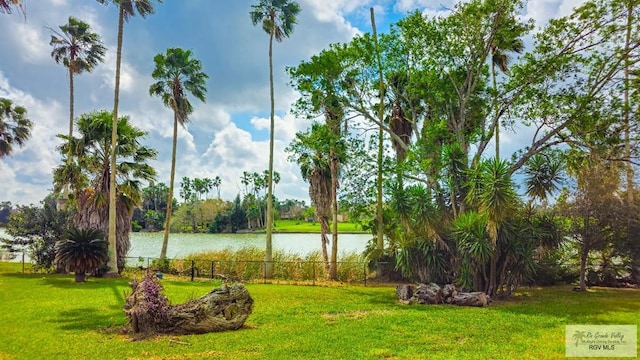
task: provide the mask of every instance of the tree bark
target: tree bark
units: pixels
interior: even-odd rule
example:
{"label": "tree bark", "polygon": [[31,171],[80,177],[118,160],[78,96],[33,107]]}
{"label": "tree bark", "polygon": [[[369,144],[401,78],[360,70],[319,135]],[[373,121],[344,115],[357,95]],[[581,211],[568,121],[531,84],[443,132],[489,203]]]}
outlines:
{"label": "tree bark", "polygon": [[273,42],[275,27],[275,15],[271,12],[271,26],[269,45],[269,65],[270,87],[270,133],[269,156],[268,192],[267,197],[266,231],[265,265],[265,278],[272,278],[273,274],[272,234],[273,228],[273,167],[274,155],[275,107],[274,92],[273,69],[272,53],[273,49]]}
{"label": "tree bark", "polygon": [[148,275],[140,281],[132,283],[133,293],[127,297],[124,309],[129,320],[128,329],[131,333],[144,335],[163,334],[183,335],[188,334],[199,334],[229,330],[236,330],[241,328],[252,311],[253,301],[247,289],[241,284],[227,285],[214,289],[198,299],[183,304],[169,305],[167,299],[161,293],[163,289],[155,275]]}
{"label": "tree bark", "polygon": [[120,77],[122,50],[124,17],[124,7],[118,6],[119,15],[118,20],[117,47],[115,77],[114,102],[112,125],[111,143],[110,164],[111,171],[109,182],[109,197],[108,232],[108,260],[107,262],[108,270],[107,274],[113,276],[117,275],[119,266],[114,267],[114,254],[118,259],[117,234],[117,208],[116,161],[117,133],[118,117],[119,95]]}
{"label": "tree bark", "polygon": [[332,280],[337,280],[337,268],[338,236],[338,207],[337,203],[338,173],[338,161],[335,152],[334,146],[332,146],[330,150],[330,162],[331,184],[331,195],[332,231],[331,254],[329,277]]}
{"label": "tree bark", "polygon": [[[109,206],[96,202],[96,195],[93,188],[86,188],[78,193],[77,205],[78,209],[74,216],[73,223],[75,227],[82,228],[87,228],[100,229],[106,233],[109,229],[109,220],[108,222]],[[125,259],[130,247],[130,243],[129,236],[131,228],[131,222],[132,212],[120,198],[116,203],[117,209],[117,214],[116,221],[117,225],[115,253],[114,266],[111,270],[117,273],[121,272],[124,268],[125,264]],[[104,193],[102,194],[106,198],[108,194]]]}
{"label": "tree bark", "polygon": [[461,293],[456,296],[452,298],[452,304],[455,305],[462,306],[483,307],[488,305],[489,301],[489,297],[485,293],[481,292],[472,292],[470,293]]}
{"label": "tree bark", "polygon": [[581,254],[580,271],[580,290],[582,291],[586,291],[586,267],[588,255],[589,250],[587,245],[583,243],[582,248]]}
{"label": "tree bark", "polygon": [[379,75],[380,93],[379,117],[378,146],[377,163],[378,167],[377,182],[376,218],[377,222],[376,237],[376,245],[378,250],[384,250],[384,232],[383,215],[382,182],[383,142],[383,124],[384,90],[384,86],[382,66],[379,48],[378,45],[377,32],[375,22],[374,8],[370,7],[370,13],[373,33],[375,46],[377,63]]}
{"label": "tree bark", "polygon": [[473,292],[467,293],[459,292],[455,285],[449,284],[441,287],[434,283],[428,284],[420,284],[415,288],[410,285],[398,285],[396,289],[397,296],[399,301],[406,304],[410,304],[414,303],[421,304],[449,304],[461,306],[466,306],[481,307],[488,306],[491,300],[484,292]]}
{"label": "tree bark", "polygon": [[82,283],[86,281],[86,274],[82,271],[76,271],[75,273],[74,271],[75,282],[78,283]]}
{"label": "tree bark", "polygon": [[174,108],[174,127],[173,131],[172,154],[172,161],[170,177],[169,191],[167,203],[167,207],[165,227],[163,237],[163,241],[160,256],[161,259],[165,259],[167,251],[169,234],[170,230],[170,224],[172,212],[173,195],[175,178],[175,167],[176,157],[177,139],[178,119],[177,114]]}

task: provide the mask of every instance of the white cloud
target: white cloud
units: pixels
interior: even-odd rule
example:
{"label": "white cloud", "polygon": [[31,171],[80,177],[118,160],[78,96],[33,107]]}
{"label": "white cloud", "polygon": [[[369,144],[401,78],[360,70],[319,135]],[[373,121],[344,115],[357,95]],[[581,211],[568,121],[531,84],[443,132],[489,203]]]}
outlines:
{"label": "white cloud", "polygon": [[13,87],[2,73],[0,73],[0,96],[12,100],[15,105],[24,106],[28,112],[28,116],[33,122],[31,138],[23,148],[16,149],[12,156],[0,160],[0,181],[1,187],[0,198],[11,201],[25,204],[36,203],[43,199],[51,185],[53,168],[58,165],[60,158],[55,149],[61,142],[55,135],[68,127],[68,115],[65,116],[65,110],[61,104],[55,101],[43,101]]}

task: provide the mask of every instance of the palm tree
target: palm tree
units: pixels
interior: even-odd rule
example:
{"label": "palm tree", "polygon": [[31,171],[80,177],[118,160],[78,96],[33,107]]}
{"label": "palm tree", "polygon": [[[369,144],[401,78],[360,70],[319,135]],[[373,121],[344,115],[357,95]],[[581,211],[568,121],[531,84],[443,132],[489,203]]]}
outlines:
{"label": "palm tree", "polygon": [[14,144],[22,147],[31,134],[32,123],[26,116],[26,108],[19,106],[14,106],[11,100],[4,98],[0,98],[0,158],[11,155]]}
{"label": "palm tree", "polygon": [[172,150],[172,163],[169,188],[169,197],[167,204],[166,224],[160,258],[166,258],[172,207],[172,200],[174,185],[178,124],[184,126],[189,120],[188,116],[193,112],[193,108],[187,97],[188,93],[205,103],[206,84],[208,77],[202,70],[202,66],[199,60],[192,58],[192,51],[176,48],[169,48],[164,55],[160,53],[154,56],[155,68],[151,76],[158,81],[150,86],[149,92],[151,96],[157,96],[161,98],[164,105],[174,111],[173,143]]}
{"label": "palm tree", "polygon": [[526,192],[529,197],[543,201],[558,190],[563,178],[562,173],[563,165],[562,161],[558,158],[537,154],[531,158],[525,167],[525,178]]}
{"label": "palm tree", "polygon": [[66,271],[73,271],[75,274],[75,283],[85,282],[85,274],[95,270],[107,261],[108,243],[104,240],[105,234],[102,230],[96,229],[84,229],[72,228],[64,233],[64,240],[58,241],[55,246],[55,260],[56,264],[65,266]]}
{"label": "palm tree", "polygon": [[321,234],[320,232],[322,254],[325,265],[325,269],[329,274],[330,270],[330,265],[327,246],[329,241],[327,236],[330,232],[329,221],[332,209],[332,184],[329,151],[330,144],[328,144],[327,138],[331,138],[330,131],[326,124],[313,123],[311,129],[306,133],[297,133],[295,138],[291,144],[286,150],[290,154],[290,160],[295,161],[300,167],[302,178],[309,183],[309,195],[312,203],[315,207],[315,211],[316,217],[321,227]]}
{"label": "palm tree", "polygon": [[[106,49],[103,45],[98,34],[91,32],[90,27],[87,23],[70,16],[66,25],[59,26],[60,32],[49,28],[53,33],[51,36],[50,44],[53,48],[51,55],[57,63],[61,63],[68,69],[69,85],[69,137],[73,136],[74,106],[74,75],[84,72],[91,72],[99,62],[102,62]],[[59,199],[58,206],[59,210],[66,204],[68,197],[68,187],[65,187],[62,195]],[[73,156],[68,156],[66,161],[73,161]]]}
{"label": "palm tree", "polygon": [[68,69],[69,83],[69,136],[73,136],[74,108],[74,75],[86,72],[92,72],[98,63],[102,62],[106,49],[103,45],[98,34],[91,32],[90,26],[86,23],[73,17],[69,17],[66,25],[59,26],[60,32],[50,29],[53,33],[51,36],[50,45],[54,47],[51,55],[57,63],[61,63]]}
{"label": "palm tree", "polygon": [[0,13],[4,13],[11,14],[12,12],[12,7],[16,7],[19,8],[20,12],[22,12],[25,17],[26,13],[23,4],[22,0],[0,0]]}
{"label": "palm tree", "polygon": [[266,241],[265,261],[266,263],[266,277],[271,277],[273,269],[272,262],[273,257],[272,250],[273,199],[273,173],[274,141],[274,123],[275,111],[274,96],[273,73],[273,58],[272,54],[273,46],[273,38],[280,43],[286,37],[288,38],[293,30],[293,26],[296,22],[296,17],[300,11],[300,7],[297,2],[289,0],[259,0],[258,5],[252,5],[250,14],[251,20],[254,26],[262,22],[262,27],[269,36],[269,52],[270,98],[271,105],[270,118],[270,137],[269,172],[267,206]]}
{"label": "palm tree", "polygon": [[124,266],[124,258],[130,246],[129,239],[133,209],[142,203],[142,181],[149,182],[155,179],[155,170],[147,163],[156,157],[156,151],[139,143],[147,133],[131,125],[128,117],[121,117],[118,122],[119,141],[115,150],[118,158],[115,168],[111,167],[110,155],[110,147],[112,112],[103,111],[80,115],[77,122],[79,137],[58,136],[67,141],[59,148],[64,156],[74,156],[77,162],[65,162],[54,170],[54,190],[58,191],[69,182],[77,209],[73,220],[76,227],[101,229],[106,232],[109,228],[109,213],[110,175],[115,171],[119,180],[114,191],[118,196],[116,205],[118,209],[116,246],[117,270],[122,270]]}
{"label": "palm tree", "polygon": [[[524,51],[524,43],[520,37],[527,28],[511,19],[506,26],[507,31],[498,31],[490,46],[491,60],[491,71],[494,95],[494,106],[497,106],[497,81],[496,83],[497,72],[496,67],[504,74],[509,74],[509,58],[508,53],[512,52],[520,54]],[[499,139],[500,124],[497,120],[494,128],[495,136],[496,159],[500,157]]]}
{"label": "palm tree", "polygon": [[212,186],[216,188],[217,190],[217,194],[219,200],[220,198],[220,192],[221,180],[220,176],[216,176],[212,181]]}
{"label": "palm tree", "polygon": [[[115,78],[113,116],[111,136],[111,166],[116,167],[116,150],[118,140],[117,133],[117,125],[119,101],[120,73],[121,67],[123,36],[124,22],[137,14],[144,18],[148,15],[155,12],[153,0],[97,0],[100,4],[113,3],[119,8],[118,15],[117,46]],[[109,230],[108,234],[110,253],[109,265],[113,265],[114,254],[117,253],[116,247],[116,215],[116,193],[111,193],[109,199],[110,204],[109,223]],[[115,174],[112,174],[110,181],[111,188],[115,188],[116,182]],[[157,0],[159,4],[163,0]],[[112,270],[115,267],[111,266]]]}

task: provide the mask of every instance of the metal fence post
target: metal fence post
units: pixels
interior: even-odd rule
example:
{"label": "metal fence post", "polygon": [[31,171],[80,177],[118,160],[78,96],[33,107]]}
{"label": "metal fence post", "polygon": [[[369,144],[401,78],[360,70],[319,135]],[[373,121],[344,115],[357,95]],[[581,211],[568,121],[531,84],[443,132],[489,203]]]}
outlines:
{"label": "metal fence post", "polygon": [[191,263],[192,267],[191,265],[191,279],[192,283],[194,281],[195,269],[195,260],[192,260]]}
{"label": "metal fence post", "polygon": [[212,259],[211,264],[211,278],[213,281],[214,277],[215,267],[215,263]]}
{"label": "metal fence post", "polygon": [[365,288],[367,285],[367,264],[365,263],[363,263],[363,267],[364,283]]}
{"label": "metal fence post", "polygon": [[22,273],[25,273],[25,253],[23,250],[22,255]]}

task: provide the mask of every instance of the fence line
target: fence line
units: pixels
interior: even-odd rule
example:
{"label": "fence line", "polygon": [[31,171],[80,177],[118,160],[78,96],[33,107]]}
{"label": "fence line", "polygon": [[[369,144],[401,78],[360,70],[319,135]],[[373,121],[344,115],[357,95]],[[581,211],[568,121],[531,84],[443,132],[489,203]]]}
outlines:
{"label": "fence line", "polygon": [[[261,260],[229,260],[207,259],[163,259],[148,257],[126,257],[125,260],[128,271],[135,271],[154,272],[161,277],[167,274],[189,277],[192,282],[196,279],[219,279],[227,281],[260,281],[264,283],[275,280],[302,282],[309,282],[313,285],[320,281],[328,278],[328,270],[324,261],[307,261],[303,260],[285,261],[275,260],[268,262]],[[362,282],[364,286],[382,270],[393,269],[393,264],[385,262],[378,262],[371,268],[367,262],[337,261],[336,266],[336,277],[339,282]],[[267,277],[267,263],[272,264],[273,276]]]}

